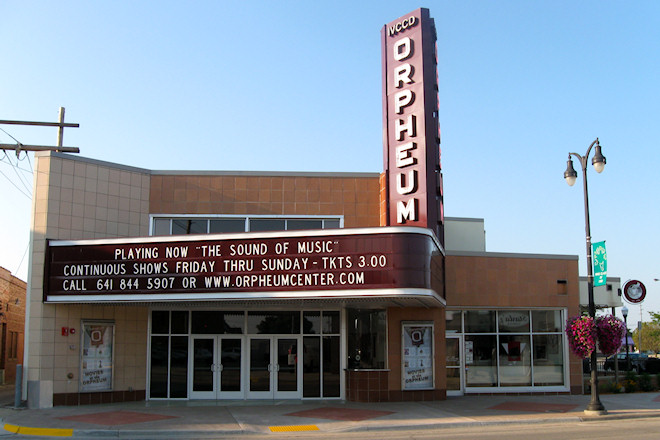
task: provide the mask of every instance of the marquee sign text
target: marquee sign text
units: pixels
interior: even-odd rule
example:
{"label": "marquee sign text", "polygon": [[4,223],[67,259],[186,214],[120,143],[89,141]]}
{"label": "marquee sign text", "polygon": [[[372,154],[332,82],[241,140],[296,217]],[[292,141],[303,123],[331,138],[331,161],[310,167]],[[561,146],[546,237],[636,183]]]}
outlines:
{"label": "marquee sign text", "polygon": [[139,296],[146,300],[153,294],[177,295],[184,299],[191,294],[207,294],[215,298],[227,292],[256,292],[394,288],[429,288],[432,255],[438,251],[430,235],[410,233],[388,234],[332,235],[312,237],[253,238],[248,233],[239,238],[223,239],[218,235],[181,241],[158,241],[158,237],[150,237],[140,241],[123,242],[119,240],[110,240],[100,245],[97,241],[61,242],[51,242],[47,249],[47,272],[45,280],[45,301],[65,296],[72,300],[82,296],[127,295],[126,300]]}

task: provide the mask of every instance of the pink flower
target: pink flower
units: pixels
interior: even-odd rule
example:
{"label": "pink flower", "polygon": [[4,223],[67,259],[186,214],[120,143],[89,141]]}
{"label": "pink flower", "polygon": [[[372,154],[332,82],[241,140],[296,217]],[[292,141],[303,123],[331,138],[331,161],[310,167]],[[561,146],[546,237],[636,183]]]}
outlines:
{"label": "pink flower", "polygon": [[595,349],[596,345],[596,336],[597,338],[596,327],[593,318],[586,316],[580,316],[576,317],[568,318],[566,325],[566,333],[571,351],[577,356],[581,358],[588,358]]}
{"label": "pink flower", "polygon": [[622,344],[623,339],[625,335],[625,324],[620,320],[610,315],[596,317],[596,328],[599,348],[601,352],[607,356],[609,356],[618,352]]}
{"label": "pink flower", "polygon": [[607,356],[611,355],[619,351],[625,332],[625,327],[622,321],[610,315],[600,316],[595,319],[587,316],[580,316],[569,318],[566,323],[566,333],[570,349],[577,356],[581,358],[588,358],[596,348],[596,341],[601,352]]}

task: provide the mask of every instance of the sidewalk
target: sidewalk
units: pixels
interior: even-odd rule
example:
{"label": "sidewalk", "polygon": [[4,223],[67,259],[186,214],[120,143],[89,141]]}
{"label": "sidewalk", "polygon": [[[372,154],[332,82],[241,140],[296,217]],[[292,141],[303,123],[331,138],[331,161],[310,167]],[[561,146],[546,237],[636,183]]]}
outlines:
{"label": "sidewalk", "polygon": [[617,394],[600,395],[601,401],[609,414],[602,416],[586,416],[584,410],[590,399],[588,395],[532,396],[474,396],[450,397],[445,401],[427,402],[365,403],[333,401],[243,401],[221,402],[212,401],[138,402],[43,409],[14,409],[10,407],[0,408],[3,429],[0,436],[9,436],[17,434],[87,438],[121,437],[130,438],[153,436],[172,438],[217,438],[222,435],[253,434],[300,431],[345,432],[405,429],[438,429],[461,426],[478,426],[509,423],[550,423],[647,417],[660,417],[660,392],[649,393]]}

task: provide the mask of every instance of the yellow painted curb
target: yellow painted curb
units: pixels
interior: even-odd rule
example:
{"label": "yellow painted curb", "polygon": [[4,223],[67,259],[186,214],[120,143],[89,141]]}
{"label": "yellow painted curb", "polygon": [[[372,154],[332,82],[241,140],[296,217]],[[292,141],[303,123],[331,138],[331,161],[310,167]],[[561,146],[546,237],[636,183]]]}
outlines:
{"label": "yellow painted curb", "polygon": [[283,432],[304,431],[317,431],[320,429],[315,425],[292,425],[290,426],[273,426],[269,427],[271,432]]}
{"label": "yellow painted curb", "polygon": [[5,424],[4,427],[5,430],[14,433],[24,435],[47,436],[70,437],[74,434],[72,429],[37,428],[34,428],[18,426],[17,425]]}

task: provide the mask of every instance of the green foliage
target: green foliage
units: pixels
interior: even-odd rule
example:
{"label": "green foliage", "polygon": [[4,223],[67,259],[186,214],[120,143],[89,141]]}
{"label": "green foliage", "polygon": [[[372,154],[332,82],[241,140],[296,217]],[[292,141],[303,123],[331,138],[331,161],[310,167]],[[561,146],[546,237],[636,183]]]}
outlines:
{"label": "green foliage", "polygon": [[[642,322],[642,343],[641,347],[636,347],[643,352],[651,351],[654,352],[660,352],[660,322],[655,321],[655,317],[653,322]],[[636,328],[632,333],[633,340],[637,346],[639,344],[639,332]],[[654,315],[660,315],[659,313]]]}
{"label": "green foliage", "polygon": [[650,374],[645,372],[639,376],[638,383],[639,389],[642,391],[651,391],[653,390],[653,386]]}
{"label": "green foliage", "polygon": [[649,314],[651,317],[652,322],[659,324],[660,324],[660,313],[651,311]]}
{"label": "green foliage", "polygon": [[612,393],[617,394],[622,392],[622,385],[614,381],[603,382],[602,385],[598,388],[604,393]]}
{"label": "green foliage", "polygon": [[625,392],[628,393],[636,392],[638,383],[637,380],[637,376],[634,371],[627,371],[624,379],[622,382],[623,387],[625,388]]}

